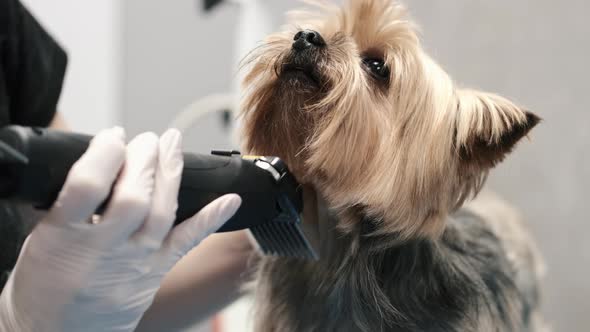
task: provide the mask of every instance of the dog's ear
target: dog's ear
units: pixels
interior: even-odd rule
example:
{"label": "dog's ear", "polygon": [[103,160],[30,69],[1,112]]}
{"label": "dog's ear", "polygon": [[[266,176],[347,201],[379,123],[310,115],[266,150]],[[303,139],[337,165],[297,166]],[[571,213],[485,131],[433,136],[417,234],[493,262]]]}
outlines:
{"label": "dog's ear", "polygon": [[456,135],[455,139],[457,151],[461,159],[461,162],[484,169],[492,167],[503,160],[507,153],[511,151],[517,142],[542,120],[536,115],[517,106],[505,98],[492,94],[469,90],[457,90],[457,102]]}

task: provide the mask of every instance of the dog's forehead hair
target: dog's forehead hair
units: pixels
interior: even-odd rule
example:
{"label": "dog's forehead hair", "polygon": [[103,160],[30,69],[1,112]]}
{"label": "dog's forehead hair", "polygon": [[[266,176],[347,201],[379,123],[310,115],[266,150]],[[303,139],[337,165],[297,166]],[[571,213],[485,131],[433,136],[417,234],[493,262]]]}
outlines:
{"label": "dog's forehead hair", "polygon": [[292,30],[309,29],[318,30],[326,39],[337,38],[343,35],[351,38],[355,41],[360,52],[371,50],[378,50],[384,53],[401,48],[411,48],[419,46],[418,29],[416,25],[410,21],[405,7],[396,0],[348,0],[341,6],[329,4],[324,1],[310,0],[306,1],[311,7],[305,10],[294,11],[289,14]]}

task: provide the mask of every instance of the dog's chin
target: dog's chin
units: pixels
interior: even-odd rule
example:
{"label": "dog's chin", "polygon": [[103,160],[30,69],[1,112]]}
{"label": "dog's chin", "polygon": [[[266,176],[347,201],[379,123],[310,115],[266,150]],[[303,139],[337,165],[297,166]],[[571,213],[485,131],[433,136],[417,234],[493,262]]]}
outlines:
{"label": "dog's chin", "polygon": [[311,89],[317,89],[319,86],[318,82],[315,80],[308,74],[303,71],[297,70],[289,71],[283,73],[279,78],[286,84],[295,87]]}
{"label": "dog's chin", "polygon": [[287,64],[289,65],[284,65],[279,76],[279,79],[282,83],[297,89],[303,89],[309,91],[315,91],[319,90],[320,86],[321,79],[320,77],[314,68],[307,66],[302,66]]}

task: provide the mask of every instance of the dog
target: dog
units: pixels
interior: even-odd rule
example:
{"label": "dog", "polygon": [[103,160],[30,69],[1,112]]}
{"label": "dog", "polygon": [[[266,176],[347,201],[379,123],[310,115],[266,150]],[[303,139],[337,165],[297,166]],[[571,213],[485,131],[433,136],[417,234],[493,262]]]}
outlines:
{"label": "dog", "polygon": [[481,190],[489,170],[503,160],[540,120],[538,116],[499,95],[459,87],[423,49],[415,26],[401,3],[389,0],[350,0],[342,6],[311,1],[313,9],[291,12],[291,24],[268,38],[246,58],[242,115],[245,151],[255,154],[280,156],[302,184],[324,199],[330,210],[330,217],[320,222],[321,258],[317,261],[264,257],[258,265],[255,279],[256,331],[540,331],[545,328],[539,309],[540,279],[542,272],[542,261],[517,212],[499,198],[489,193],[464,205]]}

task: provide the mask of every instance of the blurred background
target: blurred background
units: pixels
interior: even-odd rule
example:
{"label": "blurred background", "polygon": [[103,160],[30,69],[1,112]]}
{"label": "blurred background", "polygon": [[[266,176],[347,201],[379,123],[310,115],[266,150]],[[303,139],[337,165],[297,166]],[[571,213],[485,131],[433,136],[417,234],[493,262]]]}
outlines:
{"label": "blurred background", "polygon": [[[590,324],[590,238],[590,97],[590,22],[587,18],[590,6],[586,0],[553,1],[547,0],[407,0],[406,4],[422,28],[424,44],[432,56],[462,85],[499,93],[514,100],[540,115],[544,120],[530,135],[531,140],[520,145],[516,153],[494,171],[488,185],[509,199],[524,212],[539,243],[548,267],[544,296],[544,310],[555,331],[587,331]],[[221,112],[209,113],[193,122],[180,115],[192,103],[200,100],[196,107],[220,110],[232,108],[237,77],[237,60],[246,48],[252,48],[265,32],[275,30],[283,22],[284,12],[299,5],[298,1],[247,0],[224,3],[206,13],[200,0],[94,0],[22,0],[69,53],[70,61],[60,107],[73,130],[94,133],[105,127],[121,123],[131,136],[146,130],[161,132],[175,121],[188,125],[185,141],[187,151],[207,152],[212,148],[225,148],[237,145]],[[247,331],[249,300],[244,298],[211,321],[190,331]]]}

